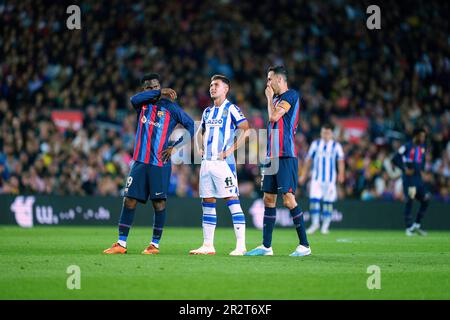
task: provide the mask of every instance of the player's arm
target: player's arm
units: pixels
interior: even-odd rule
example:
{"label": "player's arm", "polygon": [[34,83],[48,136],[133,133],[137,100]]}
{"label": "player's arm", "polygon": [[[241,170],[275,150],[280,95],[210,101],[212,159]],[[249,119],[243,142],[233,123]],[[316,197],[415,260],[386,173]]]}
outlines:
{"label": "player's arm", "polygon": [[140,108],[142,105],[158,100],[161,95],[161,90],[147,90],[138,93],[134,95],[130,98],[130,101],[133,106],[136,110]]}
{"label": "player's arm", "polygon": [[273,89],[269,86],[267,86],[265,92],[267,100],[267,105],[268,111],[269,121],[274,122],[278,121],[284,114],[288,112],[291,107],[290,103],[284,100],[283,100],[275,107],[273,104]]}
{"label": "player's arm", "polygon": [[244,144],[245,140],[248,136],[250,127],[248,121],[245,119],[239,123],[237,127],[239,129],[238,131],[238,135],[233,144],[230,148],[222,152],[221,157],[222,159],[226,159],[229,155],[233,154],[235,150],[237,150]]}
{"label": "player's arm", "polygon": [[302,173],[299,180],[299,184],[302,185],[305,183],[308,178],[309,175],[312,162],[312,160],[315,156],[316,152],[316,141],[313,141],[310,147],[306,156],[305,162]]}
{"label": "player's arm", "polygon": [[179,106],[175,104],[175,112],[177,119],[178,123],[180,123],[184,128],[188,130],[190,139],[185,139],[183,134],[177,141],[170,145],[169,145],[167,149],[162,152],[162,156],[164,161],[166,162],[170,159],[171,155],[175,153],[186,144],[191,140],[194,135],[194,122],[190,116],[183,110]]}
{"label": "player's arm", "polygon": [[164,88],[160,90],[146,90],[139,93],[138,93],[130,98],[131,103],[136,110],[138,110],[142,105],[154,102],[160,98],[167,98],[173,100],[177,99],[177,94],[173,89],[169,88]]}
{"label": "player's arm", "polygon": [[342,148],[341,144],[338,144],[337,153],[338,171],[338,181],[339,183],[343,183],[345,180],[345,165],[343,148]]}
{"label": "player's arm", "polygon": [[305,160],[302,173],[299,180],[299,184],[302,185],[305,183],[308,178],[310,170],[311,165],[312,163],[312,159],[308,157]]}

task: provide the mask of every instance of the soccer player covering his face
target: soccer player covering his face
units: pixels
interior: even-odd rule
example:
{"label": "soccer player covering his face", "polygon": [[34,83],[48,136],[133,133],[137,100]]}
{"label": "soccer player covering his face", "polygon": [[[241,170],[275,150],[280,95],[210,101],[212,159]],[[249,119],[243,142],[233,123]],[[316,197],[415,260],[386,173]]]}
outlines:
{"label": "soccer player covering his face", "polygon": [[270,67],[268,71],[267,86],[265,92],[267,100],[269,121],[268,126],[268,149],[267,158],[271,160],[268,166],[274,168],[273,164],[278,163],[278,170],[272,174],[263,174],[262,190],[264,194],[264,203],[265,207],[263,231],[263,244],[245,254],[252,256],[260,256],[273,255],[272,242],[272,234],[276,218],[276,202],[278,193],[282,194],[284,206],[289,209],[299,238],[299,244],[290,256],[303,256],[310,255],[311,251],[305,229],[303,213],[296,201],[295,194],[298,181],[298,165],[297,152],[294,139],[299,119],[301,99],[298,92],[288,88],[287,73],[283,66]]}
{"label": "soccer player covering his face", "polygon": [[[198,255],[215,254],[214,241],[214,234],[217,221],[216,210],[216,199],[225,199],[231,214],[236,238],[236,247],[229,255],[240,256],[246,252],[245,237],[245,217],[240,204],[234,151],[238,149],[245,140],[249,128],[248,121],[238,107],[227,99],[227,95],[230,89],[230,82],[225,76],[216,75],[211,78],[210,89],[210,94],[213,104],[205,109],[202,116],[201,125],[196,135],[196,141],[202,155],[199,193],[202,200],[203,222],[203,244],[200,248],[190,251],[190,254]],[[241,129],[236,141],[234,141],[236,129]]]}
{"label": "soccer player covering his face", "polygon": [[133,157],[134,162],[126,182],[123,205],[119,222],[119,240],[103,252],[107,254],[123,254],[127,252],[127,238],[134,219],[137,202],[146,203],[150,197],[154,210],[153,236],[150,244],[144,249],[143,254],[159,254],[159,246],[166,218],[166,201],[171,171],[171,164],[170,157],[189,140],[182,137],[173,144],[169,146],[169,138],[176,125],[180,124],[189,131],[191,138],[194,134],[194,122],[181,108],[178,104],[173,101],[176,97],[176,93],[171,89],[161,89],[159,75],[152,73],[142,78],[143,91],[131,97],[131,102],[137,113],[137,126]]}

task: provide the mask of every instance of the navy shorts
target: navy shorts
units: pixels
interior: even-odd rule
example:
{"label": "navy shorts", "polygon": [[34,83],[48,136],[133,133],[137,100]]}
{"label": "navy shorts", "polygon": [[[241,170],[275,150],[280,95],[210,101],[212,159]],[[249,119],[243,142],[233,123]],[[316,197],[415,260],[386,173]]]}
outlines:
{"label": "navy shorts", "polygon": [[167,195],[171,172],[171,165],[161,167],[134,161],[129,175],[127,178],[124,192],[124,196],[135,199],[142,203],[146,203],[149,197],[151,200],[166,199]]}
{"label": "navy shorts", "polygon": [[[298,159],[293,157],[283,157],[279,158],[279,165],[278,172],[272,175],[268,175],[264,174],[264,169],[263,167],[262,182],[262,191],[268,193],[276,194],[281,193],[286,193],[290,192],[295,194],[297,186],[298,180]],[[270,166],[271,162],[267,165]]]}
{"label": "navy shorts", "polygon": [[424,183],[420,177],[412,176],[408,176],[404,175],[402,179],[403,185],[403,190],[405,198],[406,199],[410,199],[409,190],[410,187],[415,187],[416,189],[415,196],[414,198],[420,201],[428,199],[430,195],[429,194],[425,184]]}

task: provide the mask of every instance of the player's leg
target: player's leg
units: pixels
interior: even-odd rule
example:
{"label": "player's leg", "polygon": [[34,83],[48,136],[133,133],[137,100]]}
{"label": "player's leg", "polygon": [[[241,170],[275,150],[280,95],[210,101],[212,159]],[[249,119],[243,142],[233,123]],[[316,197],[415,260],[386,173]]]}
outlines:
{"label": "player's leg", "polygon": [[246,227],[245,217],[242,209],[240,204],[239,197],[235,196],[225,198],[228,207],[232,216],[233,225],[236,238],[236,245],[235,249],[229,254],[235,256],[239,255],[243,255],[246,251],[245,235]]}
{"label": "player's leg", "polygon": [[316,232],[320,227],[321,202],[322,196],[322,191],[320,185],[320,183],[316,181],[311,181],[310,186],[310,208],[311,224],[309,228],[307,230],[307,234],[312,234]]}
{"label": "player's leg", "polygon": [[336,184],[327,184],[327,189],[325,193],[324,191],[324,198],[322,214],[323,215],[321,233],[324,234],[328,234],[329,232],[329,227],[331,222],[333,209],[333,205],[337,198],[337,193]]}
{"label": "player's leg", "polygon": [[214,246],[214,235],[217,221],[216,208],[216,199],[211,197],[209,198],[202,198],[202,205],[203,217],[202,221],[203,235],[203,243],[201,247],[190,251],[190,254],[199,255],[208,255],[216,253]]}
{"label": "player's leg", "polygon": [[132,167],[129,175],[126,181],[126,185],[124,191],[124,198],[122,206],[121,213],[119,220],[119,234],[118,241],[110,248],[104,250],[104,253],[110,254],[121,253],[126,253],[127,244],[126,243],[130,229],[134,220],[136,206],[138,201],[144,203],[147,201],[149,191],[148,184],[145,173],[147,164],[135,162]]}
{"label": "player's leg", "polygon": [[278,188],[283,194],[283,205],[289,209],[295,226],[299,241],[299,244],[296,249],[290,256],[302,256],[311,255],[311,250],[307,238],[303,212],[295,199],[295,194],[297,186],[298,176],[298,158],[282,158],[280,161],[280,168],[278,174],[277,173]]}
{"label": "player's leg", "polygon": [[220,161],[215,161],[211,163],[211,173],[216,192],[215,198],[224,198],[231,213],[236,239],[236,248],[229,255],[242,255],[246,252],[245,237],[245,218],[239,199],[238,183],[235,164],[234,162]]}
{"label": "player's leg", "polygon": [[262,190],[264,193],[263,199],[265,208],[264,212],[263,229],[263,244],[248,252],[244,255],[252,256],[267,255],[273,255],[273,251],[271,246],[272,240],[272,235],[275,223],[276,217],[276,211],[277,191],[278,187],[276,177],[276,175],[262,175]]}
{"label": "player's leg", "polygon": [[214,241],[214,235],[217,221],[216,208],[215,189],[210,172],[210,161],[203,160],[201,166],[199,184],[199,194],[202,199],[202,210],[203,216],[202,220],[203,236],[203,243],[201,247],[190,251],[189,254],[215,254]]}
{"label": "player's leg", "polygon": [[413,220],[412,211],[413,201],[415,197],[416,191],[417,191],[415,187],[410,184],[405,178],[403,181],[404,200],[405,202],[404,215],[406,230],[406,236],[410,236],[414,235]]}
{"label": "player's leg", "polygon": [[426,190],[426,189],[422,182],[421,184],[417,186],[417,192],[416,199],[420,201],[420,206],[417,213],[415,221],[413,225],[414,231],[423,236],[427,235],[427,232],[423,230],[421,223],[429,204],[429,194]]}
{"label": "player's leg", "polygon": [[159,247],[166,219],[166,203],[168,188],[171,172],[171,166],[164,166],[162,167],[150,165],[147,174],[149,181],[149,191],[154,211],[153,222],[153,232],[152,239],[148,247],[144,249],[143,254],[159,254]]}

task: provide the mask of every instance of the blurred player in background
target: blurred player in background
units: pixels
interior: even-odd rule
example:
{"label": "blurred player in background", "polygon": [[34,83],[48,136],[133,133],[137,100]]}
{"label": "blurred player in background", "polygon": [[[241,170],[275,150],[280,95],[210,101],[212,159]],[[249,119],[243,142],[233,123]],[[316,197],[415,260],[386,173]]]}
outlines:
{"label": "blurred player in background", "polygon": [[[215,75],[211,78],[210,89],[210,94],[213,104],[205,109],[202,116],[201,125],[196,135],[196,142],[202,157],[199,186],[199,194],[202,199],[203,223],[203,233],[204,237],[203,244],[200,248],[190,251],[190,254],[215,254],[214,242],[214,234],[217,220],[216,211],[216,198],[224,198],[231,213],[236,237],[236,248],[229,254],[235,256],[243,255],[246,251],[245,238],[245,217],[239,201],[239,194],[234,151],[238,149],[245,140],[249,126],[247,119],[238,107],[227,99],[227,95],[230,89],[230,80],[223,75]],[[243,130],[234,142],[235,132],[238,128]]]}
{"label": "blurred player in background", "polygon": [[103,251],[107,254],[122,254],[127,252],[127,238],[134,218],[137,202],[146,203],[149,197],[152,201],[154,212],[153,237],[149,245],[142,253],[147,254],[159,254],[159,244],[166,218],[166,201],[171,171],[171,164],[170,157],[183,145],[188,142],[182,137],[170,146],[168,142],[169,138],[176,125],[180,124],[186,128],[192,137],[194,133],[194,122],[181,108],[177,103],[173,102],[177,94],[171,89],[161,89],[158,74],[153,73],[144,76],[141,81],[143,87],[143,91],[131,97],[131,102],[138,115],[137,126],[133,158],[134,162],[126,182],[123,205],[119,222],[119,239],[113,246]]}
{"label": "blurred player in background", "polygon": [[[299,182],[302,186],[307,180],[309,173],[311,173],[310,194],[309,192],[310,204],[310,211],[312,223],[306,232],[311,235],[320,228],[320,217],[322,212],[322,223],[321,234],[328,234],[333,210],[333,205],[337,198],[336,180],[340,183],[344,183],[345,175],[344,170],[345,166],[343,149],[340,143],[333,139],[333,126],[329,123],[322,125],[321,132],[321,138],[312,142],[307,154],[306,159],[305,166]],[[321,208],[321,200],[322,202],[322,211]]]}
{"label": "blurred player in background", "polygon": [[268,71],[267,86],[265,92],[267,100],[269,121],[268,128],[268,149],[267,158],[271,160],[270,168],[273,162],[278,161],[279,167],[277,172],[273,174],[263,174],[262,190],[264,194],[264,203],[265,207],[263,233],[263,244],[249,252],[245,255],[273,255],[272,244],[272,234],[276,218],[276,202],[278,193],[282,193],[283,203],[290,211],[299,239],[299,244],[291,256],[305,256],[311,253],[305,229],[303,213],[296,201],[295,194],[298,181],[298,165],[297,152],[294,140],[299,120],[301,98],[298,92],[288,88],[287,73],[283,66],[270,67]]}
{"label": "blurred player in background", "polygon": [[[413,133],[412,141],[400,147],[393,159],[393,163],[401,169],[403,173],[402,176],[403,187],[406,204],[404,213],[405,217],[406,233],[407,236],[411,236],[417,233],[420,235],[426,235],[426,233],[421,227],[421,222],[428,207],[430,195],[423,181],[422,175],[425,168],[426,136],[426,131],[422,128],[416,128]],[[420,206],[414,223],[413,224],[412,208],[414,199],[416,199],[420,202]]]}

